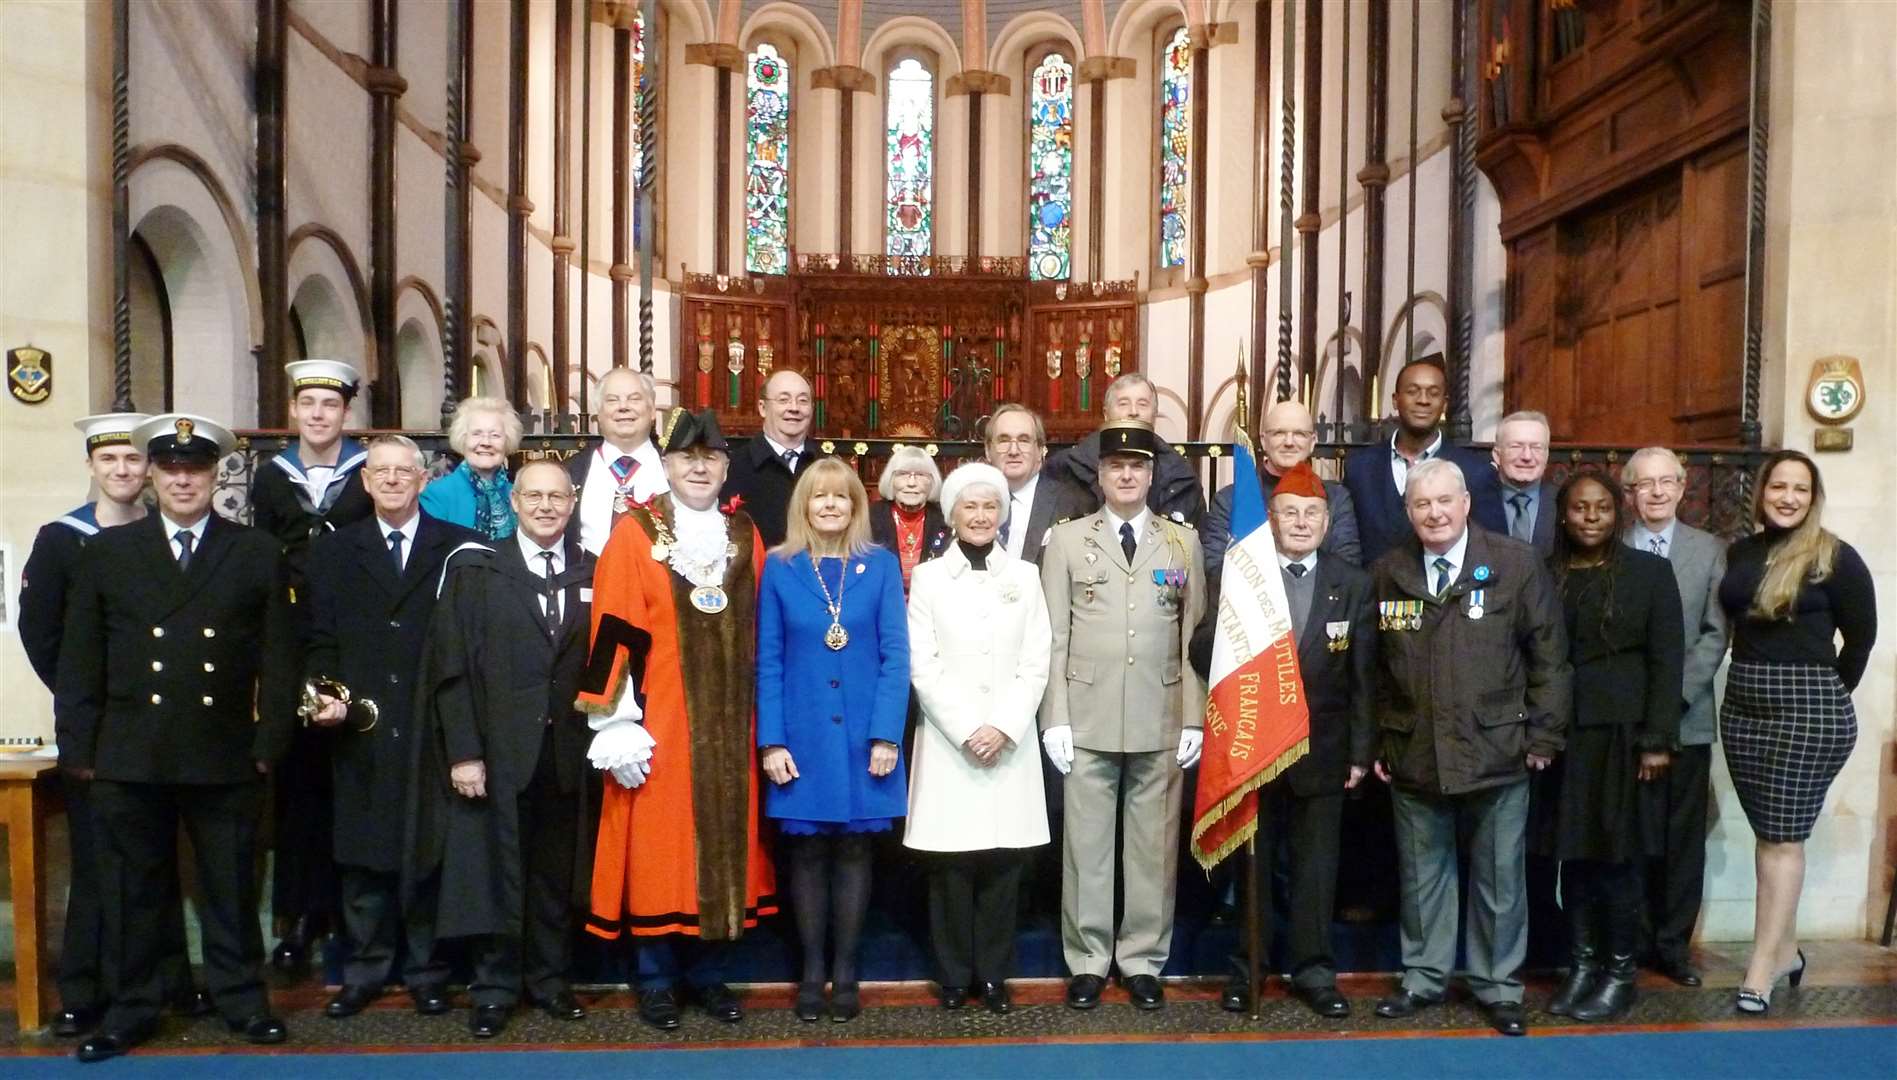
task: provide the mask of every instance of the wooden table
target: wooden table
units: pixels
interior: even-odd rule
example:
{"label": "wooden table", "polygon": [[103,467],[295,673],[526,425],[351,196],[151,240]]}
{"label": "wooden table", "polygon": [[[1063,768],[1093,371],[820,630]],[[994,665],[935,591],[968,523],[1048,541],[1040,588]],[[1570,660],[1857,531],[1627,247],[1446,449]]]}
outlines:
{"label": "wooden table", "polygon": [[0,817],[8,836],[16,963],[16,1005],[19,1029],[24,1035],[43,1028],[45,948],[43,939],[46,915],[44,848],[44,826],[47,802],[42,786],[53,781],[57,763],[49,759],[0,756]]}

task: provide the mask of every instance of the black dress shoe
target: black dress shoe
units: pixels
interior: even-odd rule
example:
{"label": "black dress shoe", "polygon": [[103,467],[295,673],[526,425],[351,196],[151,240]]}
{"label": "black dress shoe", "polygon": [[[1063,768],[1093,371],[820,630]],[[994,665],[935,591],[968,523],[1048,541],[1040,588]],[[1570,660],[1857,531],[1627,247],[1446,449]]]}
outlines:
{"label": "black dress shoe", "polygon": [[99,1019],[98,1010],[87,1008],[63,1009],[55,1014],[51,1026],[54,1037],[65,1039],[76,1038],[92,1029]]}
{"label": "black dress shoe", "polygon": [[1157,976],[1142,974],[1127,978],[1123,984],[1136,1008],[1147,1011],[1156,1010],[1164,1006],[1164,996],[1162,986]]}
{"label": "black dress shoe", "polygon": [[444,1014],[451,1010],[451,1002],[444,987],[436,986],[410,987],[409,993],[416,1013],[425,1016],[435,1016]]}
{"label": "black dress shoe", "polygon": [[1694,988],[1699,987],[1703,984],[1702,974],[1684,956],[1660,956],[1654,965],[1655,970],[1678,985]]}
{"label": "black dress shoe", "polygon": [[358,1014],[379,997],[380,993],[379,989],[366,986],[345,985],[325,1006],[324,1013],[330,1019],[344,1019]]}
{"label": "black dress shoe", "polygon": [[942,984],[939,989],[939,998],[942,1008],[949,1010],[957,1010],[962,1008],[968,999],[970,991],[966,985],[952,985]]}
{"label": "black dress shoe", "polygon": [[794,1003],[794,1011],[799,1020],[806,1023],[818,1021],[823,1014],[825,1006],[824,984],[820,982],[804,982],[799,984]]}
{"label": "black dress shoe", "polygon": [[1380,1000],[1375,1009],[1377,1016],[1389,1019],[1405,1018],[1413,1015],[1424,1008],[1441,1004],[1442,996],[1428,996],[1416,994],[1403,989],[1399,989],[1394,993]]}
{"label": "black dress shoe", "polygon": [[1105,987],[1105,979],[1101,976],[1090,974],[1079,974],[1071,979],[1066,992],[1066,1004],[1071,1008],[1081,1010],[1091,1009],[1098,1006],[1101,994]]}
{"label": "black dress shoe", "polygon": [[1316,986],[1312,987],[1294,987],[1294,994],[1316,1015],[1322,1018],[1337,1019],[1348,1017],[1351,1011],[1349,1001],[1333,986]]}
{"label": "black dress shoe", "polygon": [[844,1023],[855,1019],[861,1012],[859,983],[838,983],[833,986],[829,1011],[831,1021],[838,1023]]}
{"label": "black dress shoe", "polygon": [[298,975],[308,970],[309,957],[310,927],[306,918],[297,918],[274,948],[271,957],[271,966],[284,975]]}
{"label": "black dress shoe", "polygon": [[482,1039],[490,1039],[499,1035],[507,1025],[511,1010],[508,1005],[476,1005],[470,1015],[470,1030],[474,1037]]}
{"label": "black dress shoe", "polygon": [[694,996],[698,1004],[708,1017],[723,1023],[739,1023],[743,1017],[742,1008],[737,997],[726,984],[719,982],[695,989]]}
{"label": "black dress shoe", "polygon": [[232,1032],[240,1034],[250,1043],[260,1045],[271,1045],[283,1043],[287,1040],[287,1027],[276,1016],[266,1013],[259,1013],[240,1021],[227,1021],[227,1025]]}
{"label": "black dress shoe", "polygon": [[201,1018],[215,1013],[215,1000],[208,991],[194,988],[173,998],[169,1004],[170,1011],[175,1015],[190,1018]]}
{"label": "black dress shoe", "polygon": [[1004,980],[997,982],[985,981],[978,987],[984,1007],[993,1014],[1000,1015],[1009,1013],[1012,1008],[1011,995]]}
{"label": "black dress shoe", "polygon": [[659,1030],[675,1030],[682,1024],[682,1017],[675,991],[669,987],[644,991],[639,994],[638,1014],[643,1022]]}
{"label": "black dress shoe", "polygon": [[1524,1008],[1520,1002],[1496,1002],[1483,1005],[1493,1029],[1506,1036],[1524,1036],[1527,1029]]}
{"label": "black dress shoe", "polygon": [[80,1043],[75,1054],[77,1060],[83,1063],[95,1063],[126,1054],[153,1034],[153,1029],[109,1032],[96,1032]]}
{"label": "black dress shoe", "polygon": [[548,1017],[557,1020],[571,1022],[582,1020],[586,1017],[586,1010],[571,990],[564,988],[548,996],[537,998],[535,1002]]}
{"label": "black dress shoe", "polygon": [[1227,981],[1221,994],[1220,1005],[1224,1011],[1235,1013],[1244,1013],[1248,1011],[1250,1003],[1250,989],[1249,978],[1234,976]]}

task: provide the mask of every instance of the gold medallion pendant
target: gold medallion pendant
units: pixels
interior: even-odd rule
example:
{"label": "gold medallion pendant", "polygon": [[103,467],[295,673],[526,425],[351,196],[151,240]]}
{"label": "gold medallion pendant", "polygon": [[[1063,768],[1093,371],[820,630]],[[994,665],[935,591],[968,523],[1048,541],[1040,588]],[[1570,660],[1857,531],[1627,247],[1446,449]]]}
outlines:
{"label": "gold medallion pendant", "polygon": [[698,611],[708,614],[720,614],[728,607],[728,597],[721,587],[713,585],[695,587],[690,594],[690,602]]}
{"label": "gold medallion pendant", "polygon": [[839,651],[846,647],[849,641],[849,635],[841,624],[833,621],[825,633],[824,642],[828,648],[834,651]]}

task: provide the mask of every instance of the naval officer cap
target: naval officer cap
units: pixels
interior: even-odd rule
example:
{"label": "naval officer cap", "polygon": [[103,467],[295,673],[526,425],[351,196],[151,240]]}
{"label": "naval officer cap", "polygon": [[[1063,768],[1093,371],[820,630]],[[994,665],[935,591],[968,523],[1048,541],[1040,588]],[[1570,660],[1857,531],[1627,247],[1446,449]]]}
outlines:
{"label": "naval officer cap", "polygon": [[314,359],[287,363],[284,368],[289,377],[291,398],[306,389],[326,389],[338,393],[347,401],[353,399],[359,389],[361,378],[356,369],[347,363],[331,360]]}
{"label": "naval officer cap", "polygon": [[148,414],[131,412],[115,412],[84,417],[75,422],[74,426],[85,438],[87,454],[103,447],[120,445],[133,446],[133,430],[148,418]]}
{"label": "naval officer cap", "polygon": [[236,449],[236,439],[229,429],[207,418],[186,413],[168,413],[149,417],[132,431],[132,445],[144,447],[148,457],[157,465],[212,465]]}
{"label": "naval officer cap", "polygon": [[715,412],[709,409],[695,413],[682,407],[674,407],[667,416],[661,441],[661,453],[666,454],[685,452],[700,446],[713,451],[728,452],[729,447],[718,423]]}
{"label": "naval officer cap", "polygon": [[1157,437],[1151,425],[1141,420],[1128,418],[1112,421],[1103,426],[1100,432],[1100,454],[1102,458],[1116,454],[1142,457],[1150,460],[1157,455]]}

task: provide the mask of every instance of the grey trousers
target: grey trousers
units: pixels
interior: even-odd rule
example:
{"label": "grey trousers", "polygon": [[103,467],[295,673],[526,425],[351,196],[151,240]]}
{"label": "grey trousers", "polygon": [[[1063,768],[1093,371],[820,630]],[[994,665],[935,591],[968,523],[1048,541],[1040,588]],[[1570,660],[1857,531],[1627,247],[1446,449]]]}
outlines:
{"label": "grey trousers", "polygon": [[[1168,959],[1173,927],[1183,773],[1172,750],[1143,753],[1105,753],[1076,747],[1074,765],[1063,786],[1065,826],[1063,861],[1062,944],[1070,973],[1106,976],[1115,962],[1122,977],[1160,974]],[[1115,934],[1114,905],[1116,831],[1122,833],[1124,908]]]}
{"label": "grey trousers", "polygon": [[1524,838],[1530,786],[1526,781],[1464,795],[1437,796],[1392,789],[1402,891],[1400,933],[1405,990],[1422,996],[1441,996],[1456,960],[1459,895],[1458,850],[1465,852],[1470,870],[1464,916],[1466,920],[1467,984],[1481,1003],[1521,1002],[1524,990],[1517,974],[1527,953],[1527,906],[1524,858]]}

